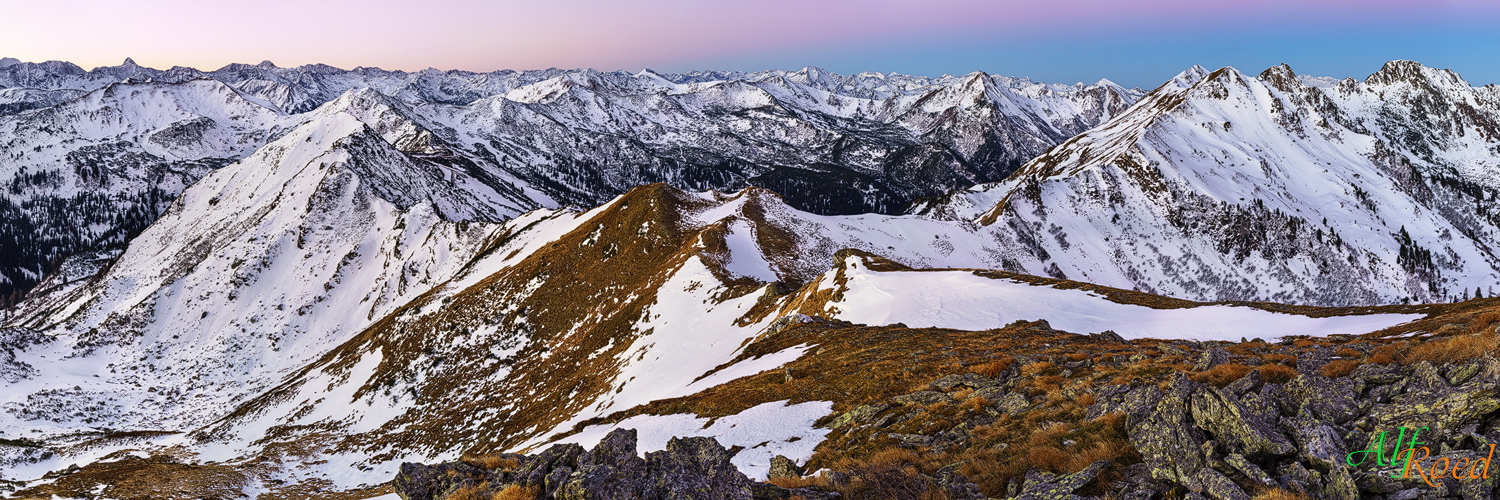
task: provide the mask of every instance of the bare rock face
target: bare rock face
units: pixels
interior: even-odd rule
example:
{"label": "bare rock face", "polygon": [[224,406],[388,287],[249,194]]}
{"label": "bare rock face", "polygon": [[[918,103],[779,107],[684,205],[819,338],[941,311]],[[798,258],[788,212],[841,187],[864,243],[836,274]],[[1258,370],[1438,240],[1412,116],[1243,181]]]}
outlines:
{"label": "bare rock face", "polygon": [[392,484],[402,500],[440,500],[459,488],[482,487],[488,496],[515,485],[535,489],[538,499],[561,500],[748,500],[789,498],[795,496],[810,499],[835,498],[837,494],[806,489],[790,490],[750,480],[731,463],[732,453],[710,437],[679,437],[670,439],[665,450],[647,453],[644,458],[637,455],[636,430],[619,428],[609,433],[595,448],[586,451],[576,444],[555,445],[534,456],[513,455],[516,464],[513,468],[485,470],[463,462],[429,465],[404,463]]}

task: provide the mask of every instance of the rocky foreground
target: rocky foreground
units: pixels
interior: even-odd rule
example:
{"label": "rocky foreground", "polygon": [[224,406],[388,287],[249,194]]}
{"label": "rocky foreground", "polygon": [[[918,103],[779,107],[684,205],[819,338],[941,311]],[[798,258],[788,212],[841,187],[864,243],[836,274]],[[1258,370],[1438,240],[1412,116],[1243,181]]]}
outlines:
{"label": "rocky foreground", "polygon": [[[806,468],[823,470],[806,478],[790,460],[777,460],[770,484],[749,480],[729,463],[733,453],[709,438],[677,438],[663,451],[637,456],[633,430],[615,430],[595,450],[560,444],[535,455],[498,455],[436,465],[405,464],[393,485],[406,500],[481,498],[610,499],[667,498],[779,499],[784,498],[1110,498],[1133,499],[1370,498],[1400,500],[1423,498],[1494,498],[1499,470],[1491,470],[1492,445],[1500,442],[1500,361],[1493,357],[1494,334],[1461,335],[1423,341],[1364,338],[1239,343],[1126,341],[1110,335],[1058,334],[1045,353],[1019,351],[1001,370],[993,364],[934,378],[910,392],[845,409],[819,422],[833,430]],[[1059,348],[1092,353],[1090,357],[1056,355]],[[1410,465],[1398,448],[1417,450]],[[1124,435],[1114,442],[1106,438],[1112,431]]]}

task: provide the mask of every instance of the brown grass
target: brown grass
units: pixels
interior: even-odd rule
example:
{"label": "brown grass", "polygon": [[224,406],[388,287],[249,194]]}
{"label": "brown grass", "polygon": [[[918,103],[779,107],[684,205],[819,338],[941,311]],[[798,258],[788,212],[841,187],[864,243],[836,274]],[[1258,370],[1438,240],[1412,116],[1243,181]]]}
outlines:
{"label": "brown grass", "polygon": [[1306,500],[1307,496],[1279,488],[1266,488],[1256,493],[1251,500]]}
{"label": "brown grass", "polygon": [[538,495],[538,488],[522,486],[518,484],[511,484],[493,495],[489,500],[535,500]]}
{"label": "brown grass", "polygon": [[1014,358],[1007,356],[977,366],[972,369],[972,372],[991,378],[998,377],[1014,363]]}
{"label": "brown grass", "polygon": [[1296,370],[1287,366],[1275,364],[1261,366],[1256,369],[1260,371],[1262,379],[1267,382],[1280,384],[1285,383],[1297,377],[1298,374]]}
{"label": "brown grass", "polygon": [[1330,378],[1338,378],[1346,376],[1363,363],[1356,360],[1345,359],[1331,361],[1320,368],[1319,373],[1324,376]]}
{"label": "brown grass", "polygon": [[1193,375],[1190,377],[1195,381],[1221,388],[1241,378],[1250,372],[1251,368],[1239,363],[1226,363]]}
{"label": "brown grass", "polygon": [[465,459],[465,461],[477,467],[488,470],[496,470],[509,471],[519,467],[520,463],[518,459],[501,455],[489,455]]}
{"label": "brown grass", "polygon": [[835,487],[835,491],[852,500],[873,499],[916,500],[946,500],[947,496],[935,482],[920,473],[920,456],[915,452],[898,448],[892,448],[878,452],[867,460],[847,459],[837,464],[835,470],[846,470],[852,477],[847,485]]}
{"label": "brown grass", "polygon": [[1413,364],[1423,361],[1428,361],[1436,364],[1465,362],[1482,356],[1487,353],[1495,351],[1500,344],[1495,334],[1481,334],[1456,336],[1430,340],[1417,345],[1404,353],[1401,360],[1404,364]]}
{"label": "brown grass", "polygon": [[1286,364],[1295,363],[1296,359],[1293,355],[1274,354],[1266,354],[1262,356],[1263,362],[1267,364]]}
{"label": "brown grass", "polygon": [[454,490],[444,497],[443,500],[491,500],[487,494],[488,484],[486,481],[485,483],[471,484]]}
{"label": "brown grass", "polygon": [[1389,354],[1376,352],[1369,357],[1368,362],[1374,364],[1388,365],[1396,362],[1394,358]]}

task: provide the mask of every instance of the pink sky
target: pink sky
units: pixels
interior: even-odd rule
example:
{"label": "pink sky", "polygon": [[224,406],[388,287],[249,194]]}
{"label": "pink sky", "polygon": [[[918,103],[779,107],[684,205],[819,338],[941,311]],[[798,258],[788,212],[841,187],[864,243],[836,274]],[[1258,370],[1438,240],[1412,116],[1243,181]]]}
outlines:
{"label": "pink sky", "polygon": [[[34,1],[0,1],[8,21],[0,35],[0,55],[35,61],[54,59],[69,60],[87,68],[115,64],[128,56],[149,67],[181,65],[210,69],[231,62],[270,60],[284,66],[320,62],[342,67],[377,66],[389,69],[456,68],[479,70],[566,67],[637,69],[762,51],[958,32],[1024,36],[1079,36],[1120,31],[1131,22],[1147,30],[1184,29],[1198,32],[1215,23],[1229,30],[1293,18],[1313,21],[1342,18],[1348,22],[1432,16],[1434,3],[1390,0],[1280,0],[1255,3],[1203,0],[1108,1],[1104,0],[994,1],[786,1],[656,0],[632,2],[579,0],[541,2],[453,0],[419,2],[370,0],[232,2],[160,0],[126,2],[94,0]],[[1446,2],[1438,14],[1483,8],[1483,2]]]}

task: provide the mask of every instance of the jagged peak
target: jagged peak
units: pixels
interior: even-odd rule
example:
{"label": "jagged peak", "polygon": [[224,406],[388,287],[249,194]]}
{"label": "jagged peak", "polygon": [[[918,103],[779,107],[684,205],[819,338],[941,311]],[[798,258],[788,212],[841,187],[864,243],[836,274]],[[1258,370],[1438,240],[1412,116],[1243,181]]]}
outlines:
{"label": "jagged peak", "polygon": [[1262,81],[1284,92],[1291,92],[1302,87],[1301,80],[1288,64],[1282,63],[1264,70],[1257,78]]}
{"label": "jagged peak", "polygon": [[3,68],[23,63],[20,60],[12,57],[5,57],[0,59],[0,68]]}
{"label": "jagged peak", "polygon": [[1210,72],[1200,65],[1194,64],[1194,65],[1178,74],[1168,81],[1167,85],[1172,85],[1183,89],[1190,88],[1209,76]]}

